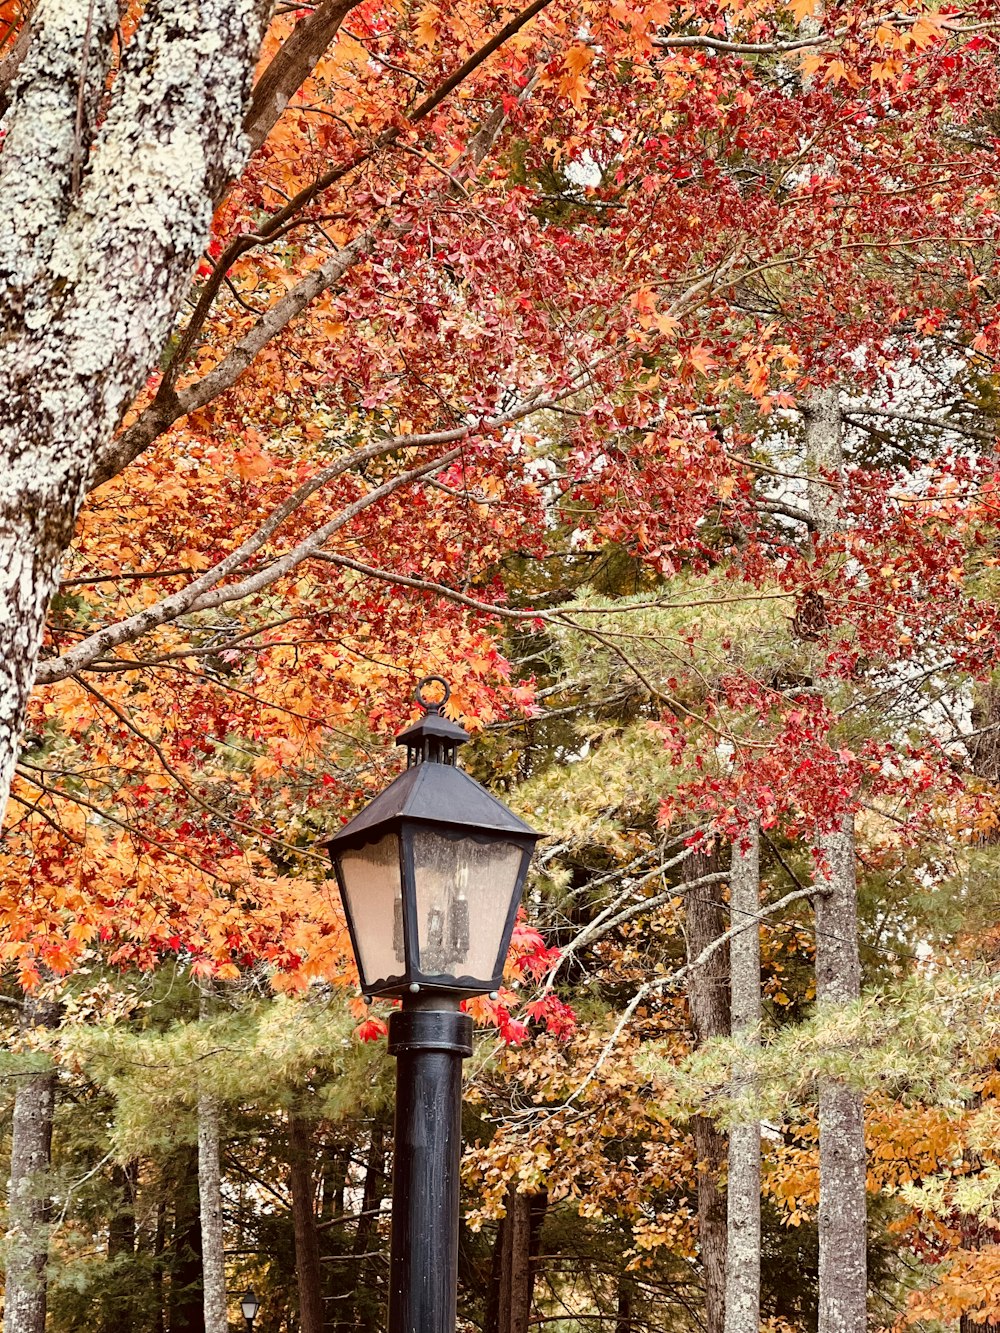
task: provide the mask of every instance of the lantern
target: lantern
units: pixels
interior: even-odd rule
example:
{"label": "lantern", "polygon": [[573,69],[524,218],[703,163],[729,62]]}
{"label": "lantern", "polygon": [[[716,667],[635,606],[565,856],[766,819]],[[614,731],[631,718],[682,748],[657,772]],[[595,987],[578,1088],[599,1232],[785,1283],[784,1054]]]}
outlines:
{"label": "lantern", "polygon": [[[337,833],[327,840],[343,903],[365,996],[396,996],[430,990],[466,996],[495,991],[499,986],[532,850],[540,835],[455,764],[457,748],[470,738],[463,728],[442,715],[450,691],[441,677],[426,677],[416,691],[425,715],[396,738],[407,750],[407,769]],[[428,703],[423,692],[434,681],[445,687],[440,703]]]}

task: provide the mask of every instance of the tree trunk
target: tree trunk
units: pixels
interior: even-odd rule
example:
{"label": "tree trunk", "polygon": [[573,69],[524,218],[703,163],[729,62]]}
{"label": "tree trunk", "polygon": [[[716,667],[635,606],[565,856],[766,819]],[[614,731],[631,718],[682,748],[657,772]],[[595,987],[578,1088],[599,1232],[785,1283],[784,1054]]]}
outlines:
{"label": "tree trunk", "polygon": [[[730,1091],[737,1106],[742,1098],[750,1101],[746,1114],[730,1127],[727,1182],[728,1214],[725,1333],[759,1333],[761,1250],[760,1192],[761,1180],[761,1142],[759,1117],[753,1105],[754,1077],[749,1068],[735,1064]],[[756,921],[730,940],[730,982],[732,1034],[749,1055],[759,1046],[761,1014],[760,968],[760,927]],[[745,927],[759,910],[759,832],[753,821],[745,829],[746,845],[739,838],[733,843],[730,888],[730,904],[732,928]]]}
{"label": "tree trunk", "polygon": [[153,1293],[153,1333],[164,1333],[165,1321],[164,1283],[163,1279],[164,1271],[163,1258],[166,1240],[166,1209],[162,1199],[156,1203],[156,1221],[153,1240],[153,1251],[154,1261],[152,1279]]}
{"label": "tree trunk", "polygon": [[121,1254],[133,1254],[135,1250],[136,1232],[135,1208],[138,1183],[138,1163],[134,1160],[123,1166],[115,1164],[112,1169],[112,1185],[121,1201],[109,1225],[108,1256],[111,1260]]}
{"label": "tree trunk", "polygon": [[623,1273],[619,1278],[617,1308],[615,1326],[615,1333],[632,1333],[633,1284],[627,1274]]}
{"label": "tree trunk", "polygon": [[203,1299],[205,1333],[227,1333],[228,1328],[224,1234],[222,1212],[220,1157],[219,1111],[217,1099],[203,1092],[198,1098],[198,1184],[201,1228]]}
{"label": "tree trunk", "polygon": [[289,1169],[292,1203],[296,1272],[301,1333],[323,1333],[324,1321],[322,1283],[318,1235],[314,1204],[312,1145],[308,1122],[291,1112],[288,1119]]}
{"label": "tree trunk", "polygon": [[[105,63],[118,17],[116,0],[41,0],[32,16],[30,43],[10,89],[0,170],[0,372],[5,396],[0,426],[0,819],[7,797],[48,606],[81,503],[98,471],[107,472],[114,430],[163,348],[209,232],[214,202],[247,158],[242,126],[268,4],[261,0],[152,0],[145,8],[110,91],[106,94]],[[109,104],[95,138],[92,133],[105,95]]]}
{"label": "tree trunk", "polygon": [[[705,1321],[707,1333],[723,1333],[725,1317],[727,1226],[726,1190],[721,1182],[727,1147],[726,1138],[709,1116],[698,1116],[691,1122],[697,1160],[699,1243],[705,1288]],[[698,1044],[713,1038],[730,1035],[730,1018],[728,998],[729,958],[728,947],[717,948],[706,963],[688,974],[687,992],[692,1024]],[[685,899],[688,957],[695,957],[726,931],[725,906],[716,900],[711,888],[690,890]],[[707,854],[695,853],[688,862],[688,878],[694,879],[719,869],[719,855],[717,847]]]}
{"label": "tree trunk", "polygon": [[202,1296],[202,1243],[197,1184],[198,1153],[194,1148],[186,1147],[177,1155],[174,1185],[174,1221],[170,1262],[169,1314],[168,1321],[169,1333],[206,1333],[204,1321],[204,1304]]}
{"label": "tree trunk", "polygon": [[[863,1095],[836,1079],[823,1078],[819,1090],[819,1333],[865,1333],[867,1285],[866,1166]],[[847,812],[836,829],[821,835],[817,845],[828,867],[816,880],[815,902],[817,1006],[846,1004],[859,998],[861,976],[858,936],[854,817]],[[817,395],[809,405],[807,427],[807,471],[814,480],[809,483],[810,508],[820,536],[828,536],[841,522],[841,494],[838,484],[843,472],[842,417],[836,388]]]}
{"label": "tree trunk", "polygon": [[[542,1226],[547,1208],[547,1194],[519,1193],[513,1185],[508,1190],[505,1216],[501,1223],[497,1239],[499,1267],[493,1297],[496,1333],[528,1333],[532,1308],[535,1273]],[[490,1324],[490,1311],[486,1323]]]}
{"label": "tree trunk", "polygon": [[[54,1068],[17,1079],[13,1115],[13,1134],[9,1189],[9,1227],[11,1247],[6,1267],[4,1333],[44,1333],[46,1318],[46,1268],[48,1257],[48,1226],[51,1208],[47,1175],[50,1165],[56,1082]],[[21,1026],[28,1031],[40,1026],[53,1028],[58,1022],[59,1006],[26,993]]]}
{"label": "tree trunk", "polygon": [[[116,1197],[115,1210],[110,1220],[108,1238],[108,1260],[112,1265],[117,1257],[133,1257],[136,1249],[136,1200],[138,1185],[138,1163],[134,1160],[123,1166],[116,1163],[112,1169],[112,1186]],[[104,1299],[101,1325],[105,1333],[119,1333],[133,1328],[134,1314],[132,1295],[132,1276],[129,1271],[118,1276],[114,1288],[109,1291]]]}
{"label": "tree trunk", "polygon": [[[866,1323],[867,1270],[866,1177],[863,1094],[832,1078],[823,1078],[819,1090],[820,1167],[819,1210],[819,1333],[864,1333]],[[840,829],[820,837],[820,848],[828,864],[828,873],[816,880],[816,963],[818,1007],[845,1004],[860,997],[860,984],[853,816],[845,815]]]}

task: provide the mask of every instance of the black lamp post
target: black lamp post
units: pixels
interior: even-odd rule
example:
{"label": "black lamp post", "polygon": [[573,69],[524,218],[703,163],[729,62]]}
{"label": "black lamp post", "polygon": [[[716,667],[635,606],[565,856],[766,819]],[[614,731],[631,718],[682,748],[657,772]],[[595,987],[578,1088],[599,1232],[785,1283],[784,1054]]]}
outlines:
{"label": "black lamp post", "polygon": [[253,1324],[259,1309],[259,1303],[252,1289],[248,1289],[241,1297],[240,1302],[241,1311],[245,1320],[247,1328],[247,1333],[253,1333]]}
{"label": "black lamp post", "polygon": [[[462,998],[495,991],[499,986],[531,853],[539,835],[455,764],[457,747],[469,739],[464,729],[442,716],[449,689],[441,677],[427,677],[417,689],[425,717],[396,737],[407,749],[407,770],[328,842],[343,902],[365,996],[400,996],[403,1006],[389,1018],[389,1051],[398,1058],[394,1156],[388,1333],[455,1333],[457,1281],[462,1060],[472,1054],[472,1021],[458,1009]],[[433,680],[445,687],[439,704],[428,704],[422,692]]]}

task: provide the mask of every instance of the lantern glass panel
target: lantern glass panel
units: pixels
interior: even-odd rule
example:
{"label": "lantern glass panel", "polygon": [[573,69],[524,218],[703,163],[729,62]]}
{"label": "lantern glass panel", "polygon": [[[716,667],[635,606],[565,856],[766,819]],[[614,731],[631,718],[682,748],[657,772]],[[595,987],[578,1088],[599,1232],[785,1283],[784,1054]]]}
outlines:
{"label": "lantern glass panel", "polygon": [[338,858],[344,887],[347,910],[352,923],[363,985],[403,974],[405,964],[399,847],[398,836],[393,833],[372,844],[342,852]]}
{"label": "lantern glass panel", "polygon": [[419,957],[418,969],[426,975],[446,975],[492,979],[523,856],[522,847],[503,841],[478,842],[468,838],[450,838],[429,830],[417,830],[413,836],[414,873]]}

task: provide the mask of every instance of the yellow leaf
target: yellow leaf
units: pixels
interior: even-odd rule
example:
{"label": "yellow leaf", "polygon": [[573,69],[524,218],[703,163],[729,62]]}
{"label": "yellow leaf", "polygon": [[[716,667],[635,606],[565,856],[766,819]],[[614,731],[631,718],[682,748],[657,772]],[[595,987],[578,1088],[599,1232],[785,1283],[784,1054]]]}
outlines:
{"label": "yellow leaf", "polygon": [[943,16],[935,15],[924,15],[914,23],[910,35],[915,46],[921,48],[940,37],[942,33]]}
{"label": "yellow leaf", "polygon": [[416,37],[419,44],[426,47],[433,46],[437,40],[439,29],[440,11],[435,4],[428,4],[423,8],[418,16],[416,26]]}

